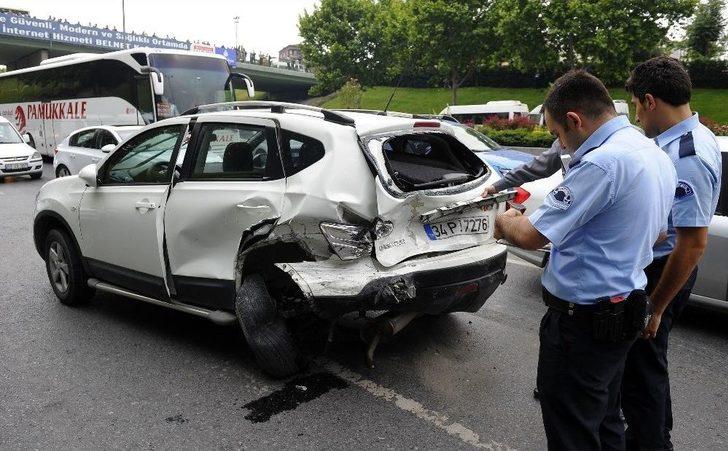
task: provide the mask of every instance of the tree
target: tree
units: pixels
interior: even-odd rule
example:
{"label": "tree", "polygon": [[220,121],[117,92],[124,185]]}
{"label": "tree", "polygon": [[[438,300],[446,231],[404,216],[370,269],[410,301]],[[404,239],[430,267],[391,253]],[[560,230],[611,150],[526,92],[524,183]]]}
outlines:
{"label": "tree", "polygon": [[500,43],[497,55],[498,61],[507,63],[519,71],[537,73],[544,72],[552,72],[559,62],[559,55],[555,48],[549,45],[549,34],[544,19],[543,10],[545,6],[543,0],[495,0],[492,7],[494,30]]}
{"label": "tree", "polygon": [[362,85],[369,86],[377,83],[390,82],[399,67],[399,50],[407,45],[404,0],[322,0],[312,13],[305,12],[299,19],[299,32],[303,39],[301,48],[306,65],[313,69],[317,76],[317,83],[311,94],[329,93],[339,88],[350,78],[356,78]]}
{"label": "tree", "polygon": [[693,21],[687,28],[687,39],[688,55],[693,59],[713,59],[721,53],[722,42],[726,21],[723,16],[724,0],[708,0],[708,3],[701,3],[697,8]]}
{"label": "tree", "polygon": [[416,0],[411,2],[412,13],[409,39],[413,49],[413,53],[420,66],[433,68],[446,79],[451,90],[451,104],[457,104],[457,89],[471,76],[478,64],[492,58],[495,45],[495,34],[488,14],[492,1],[464,0],[457,1],[439,0]]}

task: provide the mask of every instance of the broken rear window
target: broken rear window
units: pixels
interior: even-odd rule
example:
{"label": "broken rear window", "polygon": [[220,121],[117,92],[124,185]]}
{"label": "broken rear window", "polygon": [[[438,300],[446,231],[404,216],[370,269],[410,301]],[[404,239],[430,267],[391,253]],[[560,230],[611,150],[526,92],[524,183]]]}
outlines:
{"label": "broken rear window", "polygon": [[397,136],[389,139],[383,143],[382,148],[387,168],[396,185],[403,191],[437,188],[462,184],[484,175],[487,171],[485,164],[466,147],[452,136],[442,133],[417,133]]}

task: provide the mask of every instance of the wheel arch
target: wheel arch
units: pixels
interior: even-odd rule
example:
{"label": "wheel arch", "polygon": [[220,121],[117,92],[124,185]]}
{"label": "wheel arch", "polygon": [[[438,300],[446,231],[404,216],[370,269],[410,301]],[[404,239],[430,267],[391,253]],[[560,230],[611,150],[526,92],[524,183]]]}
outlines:
{"label": "wheel arch", "polygon": [[67,234],[70,238],[83,263],[84,269],[87,269],[85,261],[82,256],[81,250],[78,242],[68,222],[59,214],[53,211],[46,210],[37,214],[34,220],[33,231],[34,244],[39,255],[45,260],[44,249],[45,238],[50,230],[56,228],[61,230]]}

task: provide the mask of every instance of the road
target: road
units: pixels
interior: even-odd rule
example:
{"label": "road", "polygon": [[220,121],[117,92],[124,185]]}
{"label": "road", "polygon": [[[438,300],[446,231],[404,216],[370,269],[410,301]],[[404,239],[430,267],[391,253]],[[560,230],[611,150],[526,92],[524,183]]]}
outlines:
{"label": "road", "polygon": [[[57,302],[48,283],[43,263],[32,245],[31,230],[34,197],[40,186],[52,177],[49,164],[42,180],[21,179],[0,183],[0,235],[2,239],[0,277],[0,449],[57,448],[428,448],[545,449],[545,441],[537,402],[532,398],[538,349],[537,326],[545,309],[540,300],[539,270],[512,258],[508,265],[509,278],[478,313],[419,319],[392,341],[380,346],[374,370],[364,366],[364,347],[355,332],[343,328],[326,356],[315,359],[307,373],[291,381],[273,381],[259,371],[237,328],[220,328],[198,318],[109,295],[97,295],[88,307],[68,308]],[[728,445],[728,383],[728,315],[690,309],[673,332],[670,353],[676,426],[673,438],[677,449],[726,449]]]}

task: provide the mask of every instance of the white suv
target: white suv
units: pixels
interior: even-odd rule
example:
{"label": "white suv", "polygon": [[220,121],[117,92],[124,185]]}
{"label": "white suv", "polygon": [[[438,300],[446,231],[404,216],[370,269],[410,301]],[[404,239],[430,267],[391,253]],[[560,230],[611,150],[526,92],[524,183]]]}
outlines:
{"label": "white suv", "polygon": [[480,197],[484,187],[500,177],[454,137],[452,130],[439,121],[357,115],[356,121],[345,114],[300,105],[269,102],[240,102],[199,107],[191,114],[155,123],[120,145],[102,164],[85,166],[78,175],[47,182],[38,195],[34,223],[35,246],[46,263],[52,289],[63,304],[77,304],[88,300],[94,288],[205,317],[219,323],[239,322],[259,364],[272,375],[283,376],[299,371],[299,357],[284,320],[308,312],[333,321],[350,312],[385,311],[398,313],[396,329],[419,314],[477,311],[505,278],[506,248],[492,238],[495,215],[513,194]]}

